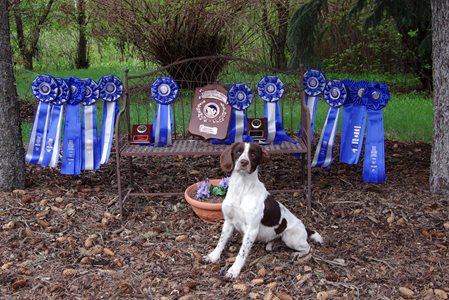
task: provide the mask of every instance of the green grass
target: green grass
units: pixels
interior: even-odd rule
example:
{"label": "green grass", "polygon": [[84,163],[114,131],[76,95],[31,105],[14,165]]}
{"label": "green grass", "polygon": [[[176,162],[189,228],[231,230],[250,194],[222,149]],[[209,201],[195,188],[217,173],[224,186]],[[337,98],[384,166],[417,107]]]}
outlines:
{"label": "green grass", "polygon": [[[432,97],[415,92],[398,95],[392,93],[390,101],[384,110],[385,134],[386,138],[401,141],[414,141],[431,142],[432,136]],[[151,100],[146,91],[132,97],[133,106],[131,110],[131,123],[153,122],[155,107],[154,101]],[[59,77],[66,77],[73,76],[81,78],[91,78],[97,80],[105,74],[115,74],[122,79],[124,67],[118,66],[102,67],[82,70],[63,70],[47,71],[46,73]],[[406,83],[411,85],[415,84],[413,77],[405,75],[377,74],[328,74],[328,79],[343,78],[349,78],[356,80],[384,81],[388,84]],[[30,86],[32,81],[39,73],[18,69],[16,73],[17,90],[20,98],[29,101],[36,101],[32,95]],[[284,110],[284,127],[297,133],[300,116],[299,106],[291,104],[288,99],[284,99],[285,103]],[[180,106],[189,107],[193,92],[186,91],[181,94],[184,100],[183,104],[178,100],[176,104],[175,116],[177,120],[176,124],[178,131],[183,129],[181,119]],[[250,75],[239,72],[226,74],[225,82],[243,82],[254,81],[255,77],[260,78],[262,74],[254,74]],[[329,108],[322,99],[318,106],[315,127],[316,134],[321,131]],[[23,141],[27,142],[31,127],[31,123],[22,123]],[[258,99],[256,116],[263,116],[263,103]],[[129,74],[141,74],[147,71],[142,68],[132,67]],[[102,115],[102,102],[97,105],[97,117],[100,124]],[[282,79],[286,84],[293,83],[295,79],[286,77]],[[184,128],[187,128],[190,115],[188,113],[184,116],[185,120]],[[253,105],[249,111],[250,117],[254,115]],[[186,109],[187,113],[191,109]],[[293,124],[292,129],[289,124]]]}

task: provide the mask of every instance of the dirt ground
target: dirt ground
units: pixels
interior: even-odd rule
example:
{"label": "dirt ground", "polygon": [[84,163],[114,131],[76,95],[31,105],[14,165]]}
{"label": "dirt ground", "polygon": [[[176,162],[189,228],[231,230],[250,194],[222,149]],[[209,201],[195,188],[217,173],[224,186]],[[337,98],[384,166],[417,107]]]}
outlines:
{"label": "dirt ground", "polygon": [[[231,281],[224,278],[223,274],[230,266],[240,247],[240,236],[235,234],[218,264],[208,264],[201,260],[216,244],[223,223],[208,225],[197,218],[181,196],[147,199],[135,198],[125,204],[125,213],[122,223],[118,217],[117,197],[114,160],[96,172],[87,172],[75,177],[62,176],[57,170],[27,165],[27,184],[25,190],[17,190],[11,193],[0,193],[0,299],[293,299],[445,299],[449,290],[449,198],[431,194],[428,189],[430,145],[387,142],[387,182],[383,184],[361,183],[362,165],[350,166],[335,161],[330,171],[313,169],[313,214],[306,217],[304,193],[277,194],[276,198],[287,206],[309,227],[318,231],[326,242],[322,245],[313,244],[311,254],[300,259],[294,259],[293,251],[278,243],[272,252],[267,252],[263,244],[255,244],[239,279]],[[139,179],[139,188],[179,192],[198,179],[222,177],[217,157],[172,158],[138,160],[135,175]],[[300,165],[292,156],[272,158],[260,171],[262,180],[270,188],[303,188]]]}

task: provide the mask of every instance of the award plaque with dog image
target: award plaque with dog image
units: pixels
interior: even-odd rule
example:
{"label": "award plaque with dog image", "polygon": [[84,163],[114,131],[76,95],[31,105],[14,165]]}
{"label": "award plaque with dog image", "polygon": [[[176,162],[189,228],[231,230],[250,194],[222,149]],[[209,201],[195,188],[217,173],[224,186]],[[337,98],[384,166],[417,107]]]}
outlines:
{"label": "award plaque with dog image", "polygon": [[216,84],[210,84],[196,89],[192,106],[189,125],[189,132],[194,135],[200,136],[207,140],[211,138],[221,140],[226,138],[230,121],[232,108],[227,103],[227,92],[225,88]]}

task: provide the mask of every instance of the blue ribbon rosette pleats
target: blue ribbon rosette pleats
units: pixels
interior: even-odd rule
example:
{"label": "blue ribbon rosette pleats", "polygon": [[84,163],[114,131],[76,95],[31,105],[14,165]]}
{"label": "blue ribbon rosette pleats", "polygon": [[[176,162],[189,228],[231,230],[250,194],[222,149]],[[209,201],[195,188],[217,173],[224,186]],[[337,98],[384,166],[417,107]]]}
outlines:
{"label": "blue ribbon rosette pleats", "polygon": [[51,110],[48,129],[45,145],[45,151],[43,159],[41,165],[44,166],[56,167],[58,163],[59,159],[60,146],[61,130],[62,121],[64,112],[64,105],[70,97],[70,90],[65,80],[61,78],[55,78],[59,88],[57,96],[55,100],[51,102]]}
{"label": "blue ribbon rosette pleats", "polygon": [[384,135],[384,126],[382,109],[387,105],[390,97],[388,88],[384,83],[373,82],[375,83],[370,83],[364,91],[362,97],[368,113],[368,121],[366,131],[366,138],[363,168],[363,174],[362,178],[363,182],[373,182],[378,183],[385,182],[386,177],[385,172],[385,158]]}
{"label": "blue ribbon rosette pleats", "polygon": [[66,109],[66,115],[64,125],[64,132],[63,149],[61,170],[61,174],[72,175],[77,175],[81,173],[81,162],[82,157],[81,148],[81,127],[80,108],[80,104],[84,101],[86,89],[83,80],[73,77],[69,77],[67,81],[71,94],[67,102]]}
{"label": "blue ribbon rosette pleats", "polygon": [[170,77],[159,77],[151,84],[151,97],[157,102],[157,106],[152,129],[152,142],[156,146],[170,146],[172,142],[173,119],[172,106],[171,104],[175,101],[179,94],[179,88],[176,82]]}
{"label": "blue ribbon rosette pleats", "polygon": [[32,92],[36,99],[39,101],[29,140],[25,158],[26,162],[33,164],[41,164],[44,156],[45,144],[51,110],[51,102],[55,100],[59,92],[59,88],[55,78],[49,75],[40,75],[34,79],[32,83]]}
{"label": "blue ribbon rosette pleats", "polygon": [[231,86],[228,91],[228,103],[232,108],[232,112],[231,116],[230,125],[227,138],[222,142],[226,144],[231,144],[237,142],[253,142],[253,138],[246,134],[247,130],[247,116],[246,112],[247,108],[251,105],[253,97],[253,93],[248,85],[243,83],[236,83]]}
{"label": "blue ribbon rosette pleats", "polygon": [[[319,69],[309,68],[304,74],[304,91],[306,95],[305,101],[309,111],[310,115],[310,138],[312,142],[314,135],[314,126],[315,122],[319,96],[323,94],[327,81],[325,75]],[[300,125],[298,136],[302,136],[302,128]]]}
{"label": "blue ribbon rosette pleats", "polygon": [[362,98],[363,92],[368,87],[369,81],[358,81],[356,82],[343,80],[344,82],[349,88],[349,104],[344,104],[344,111],[342,127],[342,137],[340,151],[340,161],[349,164],[357,164],[359,160],[362,148],[365,133],[366,115],[366,108]]}
{"label": "blue ribbon rosette pleats", "polygon": [[331,80],[326,85],[324,92],[324,99],[330,107],[327,116],[316,150],[312,163],[312,167],[322,167],[326,169],[330,167],[333,157],[333,150],[335,138],[337,130],[338,119],[340,107],[344,104],[347,98],[347,91],[345,86],[341,80]]}
{"label": "blue ribbon rosette pleats", "polygon": [[260,143],[267,144],[280,144],[284,141],[295,143],[296,142],[288,137],[283,128],[281,111],[279,102],[284,92],[284,85],[280,79],[276,76],[264,76],[259,82],[257,86],[259,97],[265,102],[264,107],[264,117],[267,118],[267,139]]}
{"label": "blue ribbon rosette pleats", "polygon": [[91,79],[83,79],[86,91],[85,93],[85,97],[82,103],[82,120],[81,133],[82,141],[81,145],[82,147],[82,159],[81,170],[94,170],[100,168],[100,146],[98,138],[97,120],[96,113],[96,108],[95,104],[99,98],[99,88],[96,82]]}
{"label": "blue ribbon rosette pleats", "polygon": [[104,101],[101,132],[100,139],[100,164],[104,164],[108,162],[112,146],[112,141],[114,133],[115,123],[116,117],[119,110],[119,106],[118,99],[122,96],[124,88],[123,84],[117,76],[113,75],[106,75],[101,77],[98,82],[100,98]]}

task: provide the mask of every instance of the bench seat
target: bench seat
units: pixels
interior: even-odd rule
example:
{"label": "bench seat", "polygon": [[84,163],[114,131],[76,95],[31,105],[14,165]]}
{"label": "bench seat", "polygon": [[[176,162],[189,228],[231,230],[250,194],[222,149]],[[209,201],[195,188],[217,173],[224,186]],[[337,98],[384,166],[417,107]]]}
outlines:
{"label": "bench seat", "polygon": [[[216,145],[206,141],[202,140],[176,139],[178,140],[173,140],[173,144],[168,147],[157,147],[145,145],[131,144],[125,144],[120,150],[120,156],[126,156],[136,157],[143,156],[160,156],[181,155],[185,156],[206,155],[220,155],[228,145]],[[262,148],[266,150],[270,154],[284,154],[305,153],[307,152],[307,148],[303,141],[299,139],[294,139],[298,142],[296,144],[287,142],[277,145],[272,144],[268,145],[262,145]]]}

